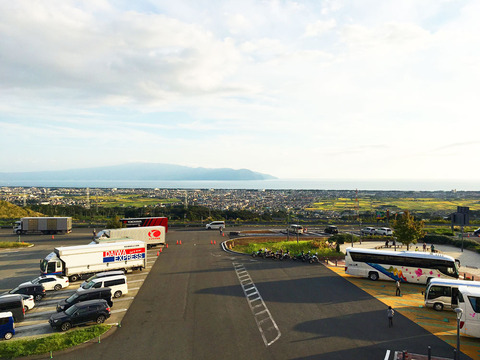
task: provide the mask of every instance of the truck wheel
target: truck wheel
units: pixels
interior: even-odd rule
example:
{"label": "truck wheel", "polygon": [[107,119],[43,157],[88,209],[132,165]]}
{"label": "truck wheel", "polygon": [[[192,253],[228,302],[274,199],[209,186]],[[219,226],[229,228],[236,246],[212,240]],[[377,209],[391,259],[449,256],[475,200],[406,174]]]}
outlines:
{"label": "truck wheel", "polygon": [[105,320],[105,316],[103,315],[99,315],[96,320],[97,325],[98,324],[102,324]]}
{"label": "truck wheel", "polygon": [[79,276],[75,274],[76,275],[71,275],[70,278],[70,282],[75,282],[79,280]]}
{"label": "truck wheel", "polygon": [[70,329],[71,328],[71,324],[70,322],[66,322],[62,324],[60,328],[62,332],[63,331],[66,331]]}
{"label": "truck wheel", "polygon": [[123,293],[119,290],[117,290],[114,294],[114,298],[119,298],[122,294]]}
{"label": "truck wheel", "polygon": [[16,230],[16,234],[19,235],[23,234],[22,233],[22,231],[20,230]]}
{"label": "truck wheel", "polygon": [[61,289],[63,287],[59,284],[57,284],[54,286],[54,290],[57,291]]}
{"label": "truck wheel", "polygon": [[4,339],[6,340],[10,340],[13,336],[14,335],[10,332],[8,332],[4,334]]}

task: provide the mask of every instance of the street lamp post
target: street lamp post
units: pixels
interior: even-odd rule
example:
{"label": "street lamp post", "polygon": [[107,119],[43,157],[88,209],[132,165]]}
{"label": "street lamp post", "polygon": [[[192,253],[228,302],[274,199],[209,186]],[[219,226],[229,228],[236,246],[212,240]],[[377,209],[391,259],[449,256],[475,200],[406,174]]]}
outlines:
{"label": "street lamp post", "polygon": [[457,324],[457,344],[456,359],[454,360],[459,360],[460,358],[460,321],[462,317],[463,310],[462,309],[457,307],[453,310],[456,312]]}

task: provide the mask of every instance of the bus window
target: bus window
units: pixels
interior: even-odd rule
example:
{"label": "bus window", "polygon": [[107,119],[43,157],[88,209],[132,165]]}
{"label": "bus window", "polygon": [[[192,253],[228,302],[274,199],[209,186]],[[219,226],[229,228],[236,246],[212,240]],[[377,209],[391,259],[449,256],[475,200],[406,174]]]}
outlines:
{"label": "bus window", "polygon": [[476,313],[480,313],[480,297],[468,296],[468,298],[472,307],[472,308]]}

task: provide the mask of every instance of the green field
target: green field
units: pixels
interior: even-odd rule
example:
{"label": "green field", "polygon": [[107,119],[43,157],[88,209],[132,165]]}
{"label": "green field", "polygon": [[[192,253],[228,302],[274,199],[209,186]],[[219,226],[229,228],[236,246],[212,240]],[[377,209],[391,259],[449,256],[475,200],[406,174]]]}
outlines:
{"label": "green field", "polygon": [[160,199],[156,198],[146,197],[140,194],[133,194],[123,195],[119,194],[114,196],[95,196],[91,197],[91,201],[92,205],[94,204],[105,207],[120,207],[118,206],[126,207],[130,206],[135,207],[154,206],[160,204],[181,203],[181,200],[175,199]]}
{"label": "green field", "polygon": [[473,211],[480,210],[480,200],[473,199],[469,200],[443,200],[435,198],[385,198],[381,199],[359,198],[357,206],[355,199],[341,198],[329,199],[314,203],[308,210],[336,211],[339,212],[347,210],[354,210],[358,208],[358,212],[363,212],[380,210],[384,210],[388,209],[393,212],[407,210],[414,212],[433,211],[447,211],[456,212],[457,206],[468,207]]}

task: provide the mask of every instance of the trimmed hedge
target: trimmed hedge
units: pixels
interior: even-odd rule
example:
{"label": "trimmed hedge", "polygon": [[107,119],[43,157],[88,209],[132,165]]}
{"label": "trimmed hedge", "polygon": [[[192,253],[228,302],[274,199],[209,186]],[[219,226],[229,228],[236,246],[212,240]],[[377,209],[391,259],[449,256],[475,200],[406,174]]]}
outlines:
{"label": "trimmed hedge", "polygon": [[[420,241],[433,244],[449,245],[461,248],[462,246],[462,240],[458,240],[454,238],[443,235],[432,235],[426,234]],[[463,248],[480,253],[480,244],[474,241],[467,238],[463,240]]]}

